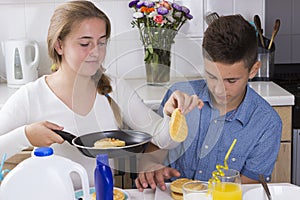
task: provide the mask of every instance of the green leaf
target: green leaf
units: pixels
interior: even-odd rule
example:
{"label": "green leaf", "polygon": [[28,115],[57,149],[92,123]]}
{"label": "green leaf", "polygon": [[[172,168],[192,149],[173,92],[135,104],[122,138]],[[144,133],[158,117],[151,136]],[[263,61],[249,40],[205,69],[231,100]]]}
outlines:
{"label": "green leaf", "polygon": [[149,49],[149,53],[152,54],[153,54],[154,50],[153,52],[153,47],[151,43],[147,48],[148,51]]}
{"label": "green leaf", "polygon": [[159,57],[157,53],[153,53],[153,57],[152,62],[154,63],[158,63],[159,59]]}
{"label": "green leaf", "polygon": [[145,53],[144,61],[147,62],[148,62],[149,58],[150,58],[150,54],[148,50],[146,50]]}

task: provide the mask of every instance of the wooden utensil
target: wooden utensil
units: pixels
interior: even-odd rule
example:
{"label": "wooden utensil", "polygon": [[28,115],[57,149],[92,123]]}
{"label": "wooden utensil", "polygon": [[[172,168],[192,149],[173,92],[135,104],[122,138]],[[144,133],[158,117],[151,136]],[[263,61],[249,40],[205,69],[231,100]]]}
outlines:
{"label": "wooden utensil", "polygon": [[259,174],[259,178],[262,185],[265,191],[268,198],[268,200],[272,200],[271,194],[269,190],[268,186],[263,175],[261,174]]}
{"label": "wooden utensil", "polygon": [[265,48],[265,46],[263,36],[261,25],[261,21],[259,16],[257,15],[255,15],[254,18],[254,22],[259,35],[260,41],[262,47]]}
{"label": "wooden utensil", "polygon": [[268,50],[270,50],[272,46],[272,44],[274,40],[274,39],[278,32],[280,27],[280,20],[278,19],[276,19],[273,29],[273,30],[270,42],[268,48]]}

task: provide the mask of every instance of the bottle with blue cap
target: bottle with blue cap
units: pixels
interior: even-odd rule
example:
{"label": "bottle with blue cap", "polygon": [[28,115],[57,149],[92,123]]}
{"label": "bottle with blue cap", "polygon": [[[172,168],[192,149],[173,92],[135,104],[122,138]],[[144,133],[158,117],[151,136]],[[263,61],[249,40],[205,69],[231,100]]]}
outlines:
{"label": "bottle with blue cap", "polygon": [[113,200],[113,178],[111,169],[109,165],[108,159],[108,155],[106,154],[98,154],[96,158],[96,167],[94,173],[95,184],[96,200]]}
{"label": "bottle with blue cap", "polygon": [[75,200],[75,192],[70,174],[74,172],[78,174],[81,178],[83,194],[84,199],[90,200],[89,188],[87,172],[81,165],[66,158],[54,154],[53,149],[49,147],[42,147],[35,149],[34,153],[30,158],[26,159],[20,163],[5,176],[0,188],[0,199],[11,200],[23,199],[38,200],[42,199],[45,200],[61,199],[68,200]]}

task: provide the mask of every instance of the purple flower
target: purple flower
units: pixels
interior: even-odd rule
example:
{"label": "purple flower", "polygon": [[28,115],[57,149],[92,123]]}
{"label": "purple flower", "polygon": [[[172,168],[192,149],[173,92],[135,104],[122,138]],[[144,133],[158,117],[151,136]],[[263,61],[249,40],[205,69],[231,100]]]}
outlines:
{"label": "purple flower", "polygon": [[190,12],[190,11],[187,7],[183,6],[182,5],[182,10],[185,14],[189,14]]}
{"label": "purple flower", "polygon": [[148,7],[149,8],[154,7],[155,3],[151,1],[144,1],[144,6]]}
{"label": "purple flower", "polygon": [[165,15],[169,13],[169,10],[166,8],[162,6],[161,6],[157,8],[157,13],[161,15]]}
{"label": "purple flower", "polygon": [[182,10],[182,8],[179,4],[175,3],[172,3],[172,7],[177,10],[180,11]]}
{"label": "purple flower", "polygon": [[136,6],[139,1],[140,0],[134,0],[130,2],[129,5],[130,8]]}
{"label": "purple flower", "polygon": [[136,8],[139,8],[137,9],[141,8],[143,5],[144,7],[144,2],[139,1],[138,3],[137,1]]}
{"label": "purple flower", "polygon": [[194,17],[189,13],[188,13],[184,15],[186,16],[185,17],[190,20],[191,19]]}

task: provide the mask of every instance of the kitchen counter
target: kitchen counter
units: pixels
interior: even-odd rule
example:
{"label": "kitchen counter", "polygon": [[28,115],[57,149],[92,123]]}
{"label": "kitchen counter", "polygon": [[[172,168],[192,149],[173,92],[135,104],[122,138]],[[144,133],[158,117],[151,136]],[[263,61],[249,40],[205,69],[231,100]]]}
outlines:
{"label": "kitchen counter", "polygon": [[[285,106],[294,105],[294,96],[290,93],[278,85],[273,82],[269,81],[257,81],[253,82],[249,82],[250,86],[268,102],[273,106]],[[163,86],[151,86],[146,84],[145,79],[127,79],[128,83],[134,88],[143,100],[145,104],[149,105],[153,110],[158,108],[163,97],[168,88],[172,85],[171,84],[177,81],[180,81],[180,79],[174,79],[170,81],[170,84]]]}
{"label": "kitchen counter", "polygon": [[[250,86],[267,101],[273,106],[281,106],[294,105],[294,96],[290,93],[282,88],[273,82],[258,81],[256,82],[249,82]],[[165,93],[172,83],[183,80],[178,78],[171,79],[170,83],[164,86],[151,86],[146,84],[145,79],[126,79],[131,87],[136,90],[140,97],[143,99],[144,103],[151,107],[153,109],[158,109],[161,101]],[[0,83],[0,110],[6,101],[17,89],[9,88],[7,87],[6,83]]]}

